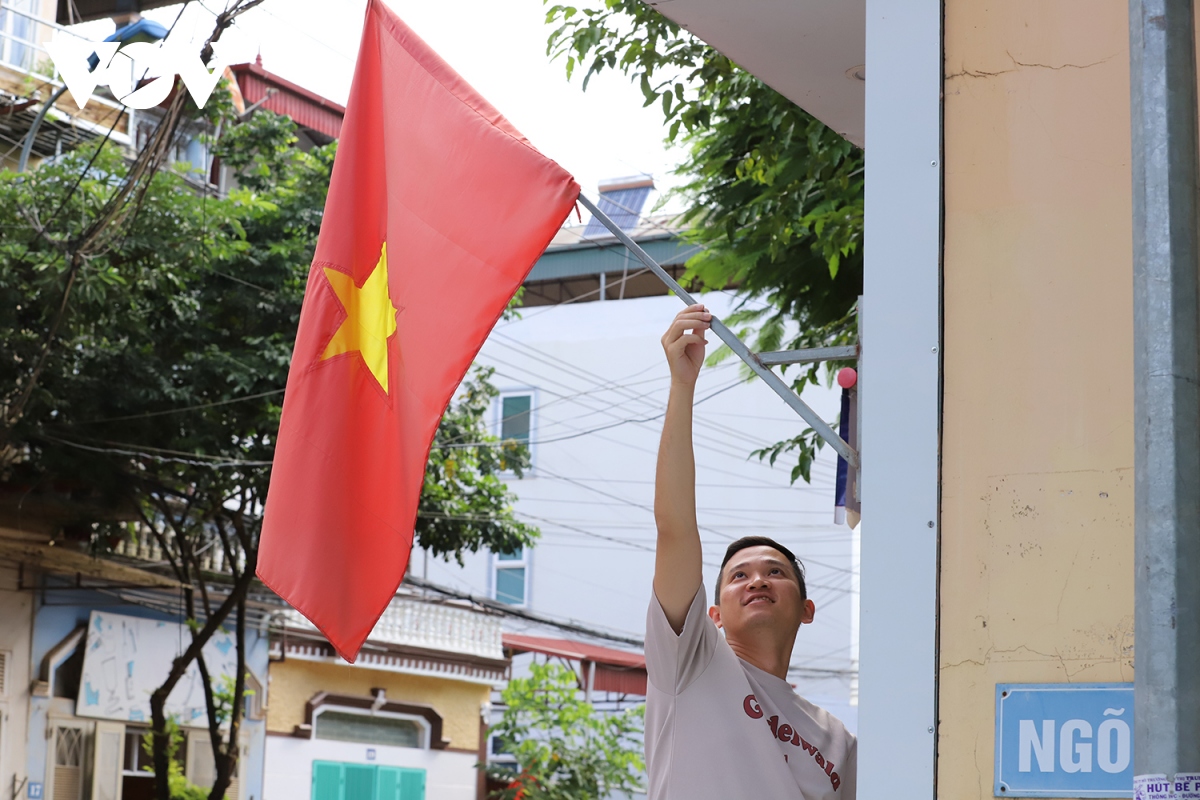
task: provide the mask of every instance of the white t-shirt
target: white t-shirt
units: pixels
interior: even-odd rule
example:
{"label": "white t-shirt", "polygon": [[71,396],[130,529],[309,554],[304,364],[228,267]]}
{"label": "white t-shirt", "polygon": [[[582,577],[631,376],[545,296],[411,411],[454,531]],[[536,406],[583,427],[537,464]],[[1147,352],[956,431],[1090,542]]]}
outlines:
{"label": "white t-shirt", "polygon": [[738,658],[706,613],[706,594],[702,586],[690,606],[681,634],[675,635],[656,597],[650,601],[645,652],[649,680],[647,690],[645,741],[649,783],[649,800],[735,799],[753,796],[765,800],[856,800],[856,740],[838,719],[798,696],[787,682]]}

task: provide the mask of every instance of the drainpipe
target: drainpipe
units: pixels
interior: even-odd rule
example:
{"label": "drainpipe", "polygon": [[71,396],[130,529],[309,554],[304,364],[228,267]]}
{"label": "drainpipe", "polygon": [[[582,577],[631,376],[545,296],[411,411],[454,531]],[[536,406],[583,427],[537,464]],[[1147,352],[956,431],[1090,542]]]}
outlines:
{"label": "drainpipe", "polygon": [[1138,797],[1152,797],[1176,775],[1200,773],[1200,372],[1200,335],[1197,213],[1198,161],[1196,63],[1192,0],[1130,0],[1131,90],[1134,275],[1135,562],[1135,692],[1134,779]]}

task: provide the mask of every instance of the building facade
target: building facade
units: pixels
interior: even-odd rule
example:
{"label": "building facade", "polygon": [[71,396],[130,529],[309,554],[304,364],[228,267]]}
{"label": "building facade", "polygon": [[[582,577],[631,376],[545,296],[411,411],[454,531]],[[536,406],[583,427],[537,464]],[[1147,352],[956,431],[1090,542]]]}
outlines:
{"label": "building facade", "polygon": [[390,604],[353,665],[343,661],[297,611],[282,612],[271,646],[270,682],[265,797],[322,800],[425,800],[483,800],[484,775],[476,766],[486,760],[486,730],[492,689],[507,680],[510,662],[503,653],[500,618],[459,602],[441,602],[404,590]]}
{"label": "building facade", "polygon": [[[0,769],[15,798],[71,800],[132,800],[152,796],[153,772],[142,742],[150,729],[149,695],[166,679],[172,661],[190,642],[191,636],[182,620],[181,585],[145,567],[151,559],[128,555],[97,559],[43,533],[0,527]],[[239,764],[227,795],[228,800],[261,799],[268,643],[255,630],[247,630],[246,635],[247,698],[239,743]],[[165,712],[180,725],[179,758],[185,777],[200,787],[210,786],[216,780],[200,674],[194,663],[168,698]],[[231,680],[236,662],[234,632],[223,628],[203,650],[216,689]]]}

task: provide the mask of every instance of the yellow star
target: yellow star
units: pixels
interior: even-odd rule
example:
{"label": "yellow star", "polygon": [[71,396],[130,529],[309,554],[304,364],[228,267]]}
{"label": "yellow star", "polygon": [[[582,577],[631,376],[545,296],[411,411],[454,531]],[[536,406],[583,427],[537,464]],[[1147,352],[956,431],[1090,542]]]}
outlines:
{"label": "yellow star", "polygon": [[397,330],[396,310],[389,296],[386,250],[386,243],[382,246],[379,262],[361,287],[356,286],[351,275],[325,267],[324,273],[347,314],[323,353],[321,361],[344,353],[357,351],[368,369],[386,394],[389,388],[387,339]]}

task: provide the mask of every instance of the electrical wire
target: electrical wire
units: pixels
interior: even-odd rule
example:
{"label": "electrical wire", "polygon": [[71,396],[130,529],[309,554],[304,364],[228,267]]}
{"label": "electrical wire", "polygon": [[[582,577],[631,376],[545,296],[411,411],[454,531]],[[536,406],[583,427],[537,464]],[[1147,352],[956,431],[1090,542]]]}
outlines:
{"label": "electrical wire", "polygon": [[[743,460],[747,457],[746,451],[738,449],[736,444],[711,438],[700,433],[695,438],[697,444],[706,445],[706,449],[722,455]],[[560,393],[546,387],[547,384],[560,386],[570,391],[577,389],[545,375],[535,375],[541,382],[539,389],[556,395]],[[614,417],[615,413],[612,409],[621,407],[617,404],[610,404],[606,406],[599,406],[589,403],[580,402],[579,404],[589,411],[607,416]],[[699,468],[732,475],[740,478],[742,475],[713,467],[702,460],[696,464]],[[493,353],[484,357],[519,370],[515,365],[496,358]],[[628,443],[621,443],[626,446],[647,452],[654,452]],[[768,470],[772,467],[762,462],[750,461],[748,463],[758,463]],[[655,403],[654,408],[662,408],[662,405]],[[632,401],[637,398],[627,398]]]}
{"label": "electrical wire", "polygon": [[[602,376],[566,361],[546,351],[500,333],[494,333],[490,340],[520,352],[519,348],[526,350],[547,367],[556,362],[561,370],[574,377],[601,382],[605,380]],[[730,433],[727,429],[713,423],[702,421],[697,426],[713,429],[720,433]],[[623,392],[630,401],[639,401],[648,405],[647,392],[640,395],[632,395],[627,392]],[[752,444],[763,444],[760,440],[738,433],[737,435],[747,439]],[[485,358],[495,358],[495,354],[486,354]],[[560,381],[554,381],[557,385],[566,386]],[[519,368],[509,362],[507,366]],[[658,407],[658,403],[653,404]]]}
{"label": "electrical wire", "polygon": [[272,461],[252,461],[185,453],[175,456],[157,454],[145,451],[159,450],[159,453],[175,453],[179,452],[143,446],[141,450],[128,449],[110,446],[105,447],[91,446],[53,436],[42,431],[40,437],[56,443],[86,451],[104,454],[123,455],[164,463],[177,463],[218,469],[232,467],[254,467],[271,466]]}
{"label": "electrical wire", "polygon": [[[530,445],[545,444],[569,440],[629,424],[640,424],[655,421],[662,418],[666,413],[665,409],[649,417],[621,419],[611,423],[589,429],[580,430],[561,436],[546,439],[532,440],[523,444]],[[506,443],[502,441],[494,442],[477,441],[465,443],[436,445],[440,449],[448,449],[478,447],[503,447]],[[714,391],[708,395],[695,401],[698,405],[735,387],[742,382],[739,380]]]}
{"label": "electrical wire", "polygon": [[234,404],[281,394],[285,391],[278,389],[246,396],[213,402],[137,414],[73,422],[51,423],[56,426],[76,426],[150,418]]}

